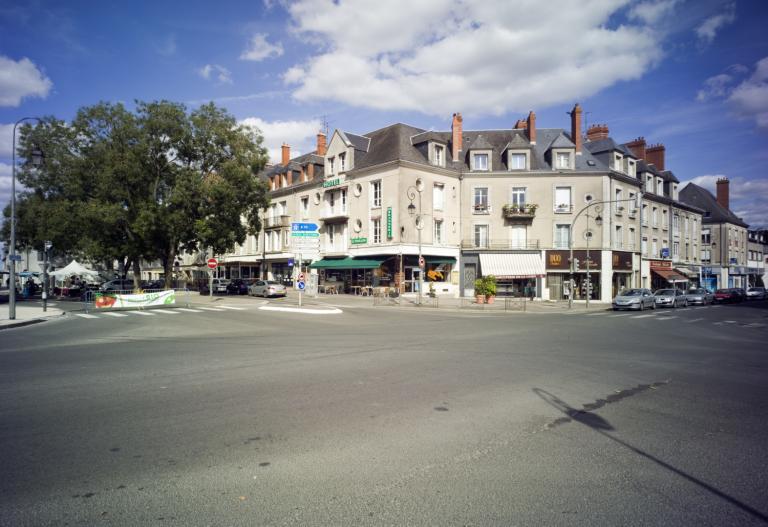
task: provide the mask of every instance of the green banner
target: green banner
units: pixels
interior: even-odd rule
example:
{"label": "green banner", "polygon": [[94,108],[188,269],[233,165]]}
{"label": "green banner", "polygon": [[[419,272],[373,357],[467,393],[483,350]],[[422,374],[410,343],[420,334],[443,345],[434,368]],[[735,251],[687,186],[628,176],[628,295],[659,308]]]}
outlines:
{"label": "green banner", "polygon": [[388,207],[387,210],[386,220],[387,224],[387,237],[388,239],[392,239],[393,235],[392,234],[392,207]]}
{"label": "green banner", "polygon": [[175,290],[166,290],[157,292],[136,294],[110,294],[96,293],[94,304],[97,309],[118,308],[143,307],[175,304]]}

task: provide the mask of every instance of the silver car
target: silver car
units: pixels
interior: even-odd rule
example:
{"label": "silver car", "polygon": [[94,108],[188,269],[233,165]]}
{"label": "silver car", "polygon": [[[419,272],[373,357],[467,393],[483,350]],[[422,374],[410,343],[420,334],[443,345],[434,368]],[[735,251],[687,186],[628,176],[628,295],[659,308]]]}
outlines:
{"label": "silver car", "polygon": [[265,297],[274,296],[286,296],[287,293],[286,288],[282,283],[270,280],[258,280],[249,286],[249,295],[254,296],[261,296]]}
{"label": "silver car", "polygon": [[677,289],[659,289],[654,294],[656,307],[670,307],[674,308],[681,307],[686,307],[688,303],[686,295],[684,291]]}
{"label": "silver car", "polygon": [[687,291],[686,297],[688,304],[695,304],[706,305],[714,303],[714,294],[708,290],[704,288],[694,288]]}
{"label": "silver car", "polygon": [[629,289],[619,293],[614,299],[612,304],[614,310],[629,309],[643,310],[646,308],[655,309],[655,299],[652,292],[647,289]]}
{"label": "silver car", "polygon": [[746,300],[761,300],[765,299],[767,295],[765,287],[749,287],[746,292]]}

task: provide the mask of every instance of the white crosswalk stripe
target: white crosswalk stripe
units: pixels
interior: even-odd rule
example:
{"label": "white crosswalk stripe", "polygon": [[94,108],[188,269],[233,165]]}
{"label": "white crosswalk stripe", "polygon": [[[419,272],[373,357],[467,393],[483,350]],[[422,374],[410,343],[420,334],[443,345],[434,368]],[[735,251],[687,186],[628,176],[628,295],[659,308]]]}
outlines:
{"label": "white crosswalk stripe", "polygon": [[89,314],[80,314],[79,312],[76,316],[89,319],[98,319],[99,317],[95,315]]}
{"label": "white crosswalk stripe", "polygon": [[158,309],[153,312],[157,313],[175,315],[181,314],[177,311],[172,309]]}
{"label": "white crosswalk stripe", "polygon": [[704,320],[704,318],[697,318],[689,320],[685,321],[688,323],[692,323],[697,322]]}
{"label": "white crosswalk stripe", "polygon": [[245,310],[246,308],[241,307],[227,306],[221,305],[223,306],[217,306],[220,307],[221,309],[234,310]]}
{"label": "white crosswalk stripe", "polygon": [[668,315],[664,316],[661,316],[657,317],[657,320],[669,320],[678,318],[677,316],[673,316]]}
{"label": "white crosswalk stripe", "polygon": [[199,309],[183,308],[177,308],[178,311],[187,312],[199,313],[203,312],[203,311]]}
{"label": "white crosswalk stripe", "polygon": [[115,317],[126,317],[129,316],[125,313],[109,312],[105,312],[104,315]]}
{"label": "white crosswalk stripe", "polygon": [[625,317],[633,315],[630,313],[626,313],[624,314],[615,314],[611,315],[611,318],[620,317]]}
{"label": "white crosswalk stripe", "polygon": [[198,309],[206,311],[220,312],[224,312],[225,311],[224,309],[208,307],[199,307]]}
{"label": "white crosswalk stripe", "polygon": [[585,315],[588,316],[597,316],[606,315],[609,313],[607,312],[604,311],[600,312],[592,313]]}
{"label": "white crosswalk stripe", "polygon": [[638,319],[643,318],[651,318],[657,316],[654,314],[645,314],[643,315],[639,315],[632,318],[634,318]]}
{"label": "white crosswalk stripe", "polygon": [[133,314],[144,316],[155,316],[155,313],[151,313],[146,311],[134,311]]}

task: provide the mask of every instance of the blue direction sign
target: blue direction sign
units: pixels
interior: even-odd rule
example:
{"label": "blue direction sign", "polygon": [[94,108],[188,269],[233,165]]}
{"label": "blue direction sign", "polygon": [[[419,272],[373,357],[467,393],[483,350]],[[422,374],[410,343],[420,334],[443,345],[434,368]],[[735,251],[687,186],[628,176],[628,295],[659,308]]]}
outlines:
{"label": "blue direction sign", "polygon": [[314,232],[319,230],[319,226],[314,223],[307,223],[291,222],[291,228],[292,232]]}
{"label": "blue direction sign", "polygon": [[297,288],[302,291],[304,290],[306,286],[305,283],[306,282],[300,281],[298,282],[297,283]]}

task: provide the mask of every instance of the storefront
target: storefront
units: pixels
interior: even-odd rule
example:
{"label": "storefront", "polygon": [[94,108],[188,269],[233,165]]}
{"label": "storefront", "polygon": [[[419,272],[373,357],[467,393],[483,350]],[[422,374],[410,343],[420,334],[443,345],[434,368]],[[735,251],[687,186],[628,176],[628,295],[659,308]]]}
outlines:
{"label": "storefront", "polygon": [[621,290],[632,288],[633,258],[633,253],[622,251],[612,251],[612,297],[615,297]]}
{"label": "storefront", "polygon": [[671,260],[649,260],[651,275],[651,290],[655,290],[667,288],[687,289],[689,281],[689,279],[673,269]]}
{"label": "storefront", "polygon": [[577,265],[572,275],[573,283],[569,284],[570,274],[570,252],[566,250],[552,250],[546,252],[546,277],[549,290],[549,298],[553,300],[568,300],[573,293],[573,300],[584,300],[588,297],[592,300],[600,300],[601,268],[601,254],[600,250],[588,252],[584,250],[574,250],[573,255]]}
{"label": "storefront", "polygon": [[713,292],[718,288],[718,277],[720,274],[720,267],[705,266],[701,267],[700,281],[700,285],[708,290],[708,291]]}
{"label": "storefront", "polygon": [[678,265],[673,268],[679,274],[685,276],[688,280],[688,288],[694,288],[699,286],[699,273],[698,268],[694,268],[687,266]]}
{"label": "storefront", "polygon": [[494,275],[497,280],[497,296],[507,296],[535,298],[541,298],[542,285],[545,274],[545,268],[539,252],[533,253],[481,253],[479,257],[481,276]]}
{"label": "storefront", "polygon": [[318,270],[320,291],[324,292],[331,291],[338,293],[358,293],[368,288],[385,287],[393,287],[395,267],[394,257],[384,256],[380,257],[355,258],[350,257],[336,258],[325,258],[312,263],[309,268]]}

